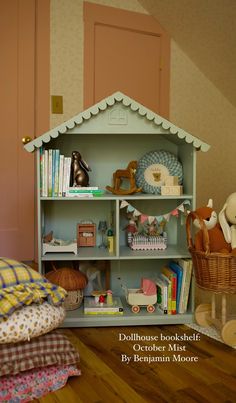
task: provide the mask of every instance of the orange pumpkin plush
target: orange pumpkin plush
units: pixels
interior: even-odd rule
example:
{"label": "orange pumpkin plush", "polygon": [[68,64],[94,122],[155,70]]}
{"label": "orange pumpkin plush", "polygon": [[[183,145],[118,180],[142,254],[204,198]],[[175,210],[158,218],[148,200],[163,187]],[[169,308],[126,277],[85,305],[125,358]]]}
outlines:
{"label": "orange pumpkin plush", "polygon": [[[207,206],[196,209],[195,213],[201,218],[202,218],[208,231],[209,239],[209,244],[210,252],[216,252],[227,253],[231,252],[231,248],[230,244],[226,242],[220,225],[217,221],[217,213],[213,210],[213,206],[212,199],[210,198]],[[193,220],[193,225],[199,230],[195,236],[195,249],[198,251],[204,251],[203,234],[200,224],[197,218]]]}

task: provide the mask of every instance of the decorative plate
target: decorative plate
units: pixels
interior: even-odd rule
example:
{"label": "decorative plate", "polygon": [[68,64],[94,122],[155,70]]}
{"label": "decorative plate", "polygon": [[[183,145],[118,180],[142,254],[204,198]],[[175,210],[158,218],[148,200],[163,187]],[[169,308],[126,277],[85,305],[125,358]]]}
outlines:
{"label": "decorative plate", "polygon": [[161,186],[165,184],[165,180],[166,176],[179,176],[179,185],[181,185],[183,181],[183,171],[182,164],[180,163],[175,155],[167,151],[160,150],[158,151],[152,151],[147,153],[138,161],[138,165],[136,173],[136,185],[142,188],[143,193],[160,194],[161,192]]}

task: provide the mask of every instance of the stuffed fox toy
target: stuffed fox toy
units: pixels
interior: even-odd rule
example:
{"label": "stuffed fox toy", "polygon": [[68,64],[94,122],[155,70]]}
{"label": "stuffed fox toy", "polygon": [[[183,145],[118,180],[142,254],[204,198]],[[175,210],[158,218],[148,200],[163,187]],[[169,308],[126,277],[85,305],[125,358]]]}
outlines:
{"label": "stuffed fox toy", "polygon": [[[207,206],[199,208],[195,211],[196,215],[202,218],[208,231],[209,239],[209,244],[210,252],[216,252],[227,253],[231,252],[231,248],[230,244],[226,242],[220,225],[217,221],[217,213],[213,209],[213,204],[212,199],[209,199]],[[195,236],[195,249],[198,251],[204,251],[203,234],[198,218],[194,218],[193,224],[195,228],[199,229]]]}

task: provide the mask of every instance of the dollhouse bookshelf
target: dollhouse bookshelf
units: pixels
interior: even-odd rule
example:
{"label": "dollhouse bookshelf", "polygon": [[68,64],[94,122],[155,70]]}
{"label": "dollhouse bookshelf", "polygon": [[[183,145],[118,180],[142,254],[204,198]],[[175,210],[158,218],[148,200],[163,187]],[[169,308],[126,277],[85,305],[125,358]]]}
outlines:
{"label": "dollhouse bookshelf", "polygon": [[[152,314],[143,309],[137,314],[132,313],[130,307],[125,301],[122,283],[129,288],[139,287],[141,277],[154,278],[164,265],[173,259],[190,258],[187,247],[184,221],[181,216],[172,218],[167,225],[168,245],[165,250],[134,251],[129,248],[124,229],[127,222],[121,209],[121,202],[125,200],[140,211],[150,215],[163,214],[174,209],[184,201],[188,200],[190,209],[195,209],[196,188],[196,150],[208,151],[209,146],[197,138],[179,128],[120,92],[119,91],[54,129],[53,129],[24,146],[28,152],[37,151],[38,195],[38,259],[40,272],[45,274],[45,268],[48,262],[109,260],[111,266],[110,277],[110,288],[113,294],[122,298],[124,314],[119,316],[109,315],[105,316],[83,315],[83,306],[73,311],[68,311],[64,323],[65,327],[109,326],[175,324],[189,323],[193,321],[194,303],[194,288],[192,283],[187,311],[185,314],[163,315],[158,309]],[[166,150],[177,156],[183,167],[183,194],[176,196],[163,196],[158,194],[140,193],[129,195],[117,195],[107,192],[98,197],[90,198],[60,197],[42,197],[40,190],[40,151],[50,148],[57,149],[66,156],[71,156],[72,151],[79,150],[91,167],[90,178],[90,185],[105,189],[107,185],[111,185],[113,172],[120,167],[126,167],[129,161],[138,160],[146,153],[153,150]],[[115,241],[113,252],[99,248],[100,234],[96,232],[96,247],[79,247],[77,255],[73,253],[58,253],[42,254],[42,236],[52,230],[57,238],[68,239],[75,239],[79,221],[90,220],[98,226],[99,220],[105,220],[109,223],[111,215],[113,219],[113,230]]]}

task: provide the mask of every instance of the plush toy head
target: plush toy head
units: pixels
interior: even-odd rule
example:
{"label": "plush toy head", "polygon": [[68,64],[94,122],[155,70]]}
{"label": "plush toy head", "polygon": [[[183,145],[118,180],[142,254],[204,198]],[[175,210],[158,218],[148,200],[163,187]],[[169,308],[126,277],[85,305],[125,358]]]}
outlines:
{"label": "plush toy head", "polygon": [[233,193],[227,198],[226,202],[223,207],[219,214],[219,222],[220,224],[225,237],[226,241],[230,243],[232,242],[231,229],[231,225],[235,225],[236,223],[236,192],[234,193]]}
{"label": "plush toy head", "polygon": [[[195,211],[196,214],[203,219],[207,229],[209,230],[215,227],[217,222],[217,214],[213,209],[213,203],[212,199],[209,199],[207,206],[199,208]],[[199,229],[201,229],[200,225],[199,220],[195,219],[193,222],[194,226]]]}
{"label": "plush toy head", "polygon": [[[226,253],[230,251],[231,249],[230,245],[226,241],[224,237],[223,233],[217,221],[217,213],[213,209],[213,204],[212,199],[209,199],[207,206],[196,209],[195,213],[196,213],[198,217],[202,218],[206,227],[208,231],[209,241],[209,246],[210,252],[219,252]],[[204,237],[203,232],[201,228],[199,220],[196,218],[193,222],[194,226],[199,230],[195,236],[195,249],[199,251],[204,251]]]}

